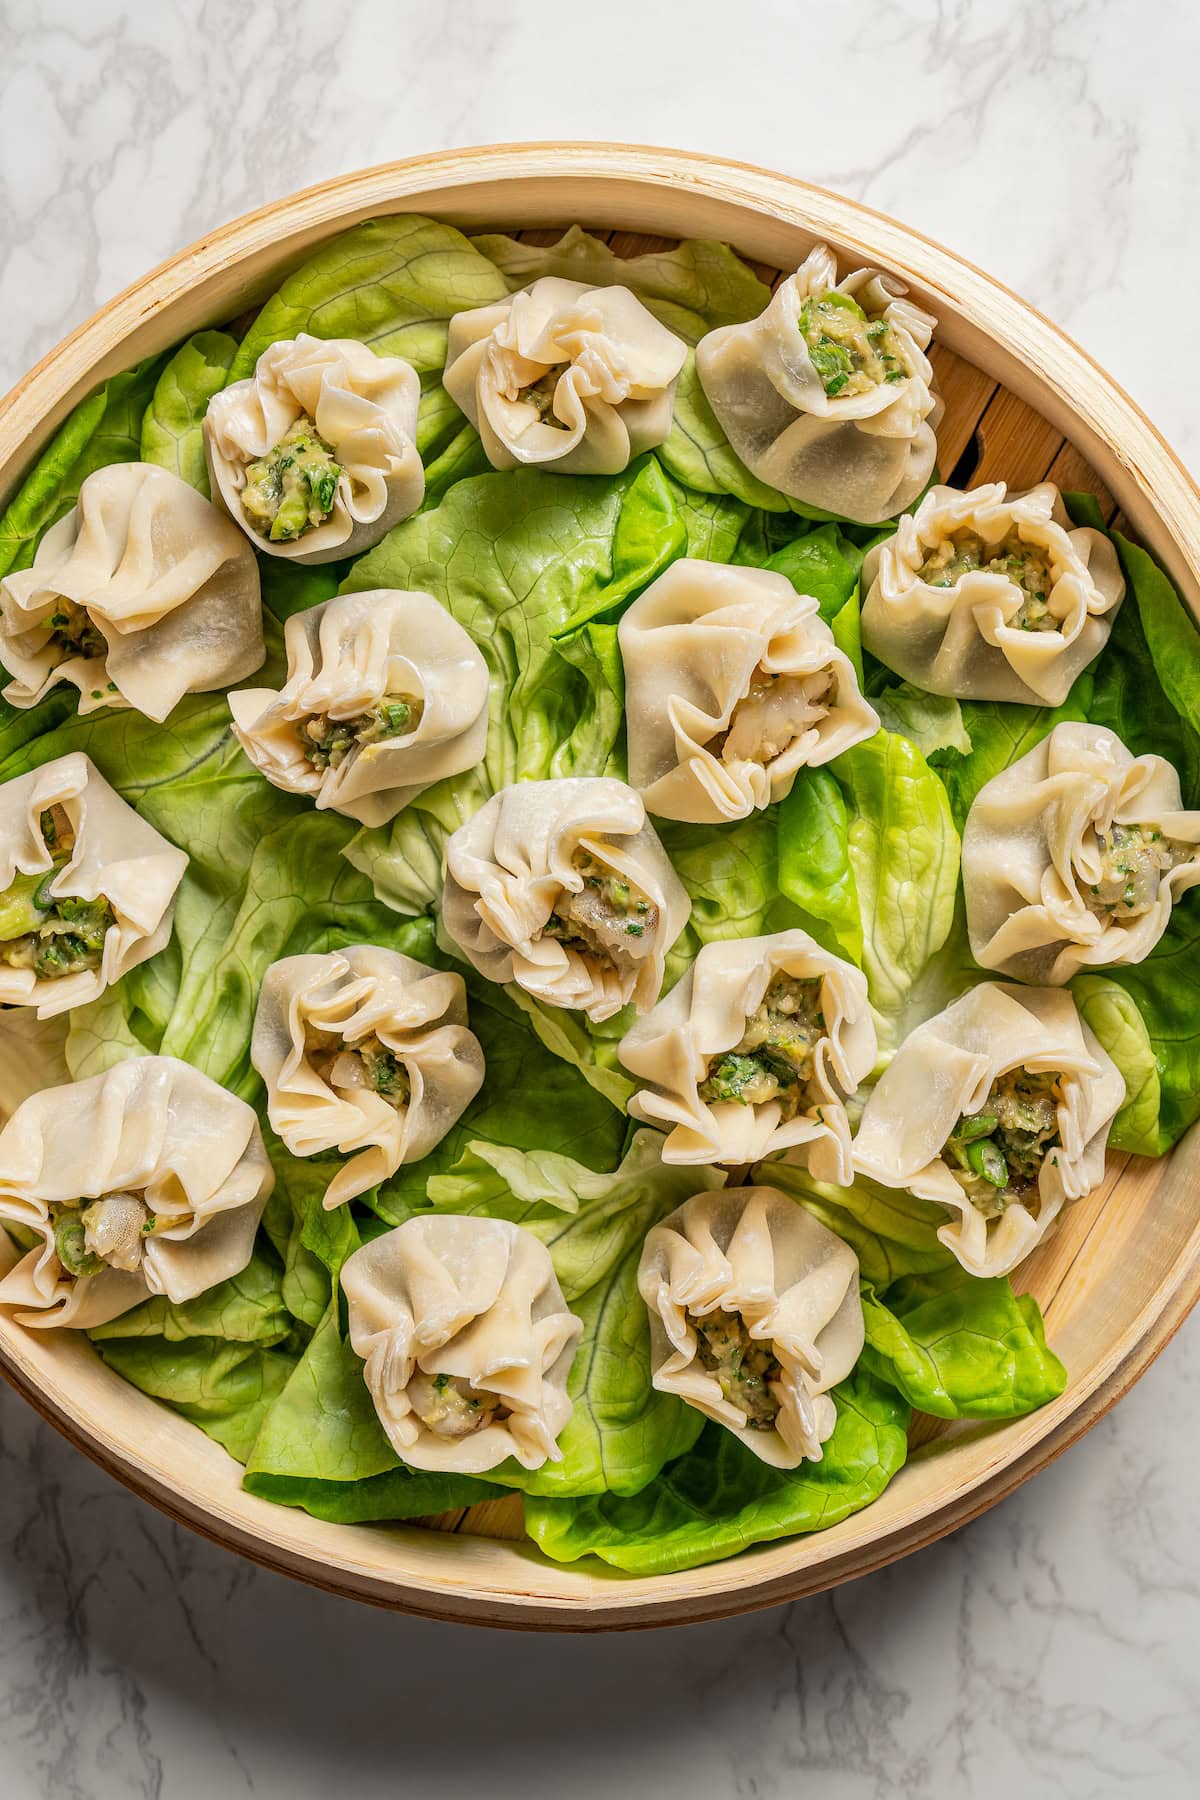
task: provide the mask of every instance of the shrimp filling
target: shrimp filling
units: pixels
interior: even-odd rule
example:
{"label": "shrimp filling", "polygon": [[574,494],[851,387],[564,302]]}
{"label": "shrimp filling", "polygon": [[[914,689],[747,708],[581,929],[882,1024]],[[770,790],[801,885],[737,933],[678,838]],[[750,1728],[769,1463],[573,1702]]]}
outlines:
{"label": "shrimp filling", "polygon": [[935,588],[952,588],[969,572],[979,571],[1003,575],[1022,592],[1020,609],[1008,622],[1011,627],[1034,631],[1059,631],[1062,622],[1052,611],[1048,602],[1054,579],[1049,553],[1043,546],[1022,541],[1015,530],[997,544],[988,545],[976,534],[966,529],[952,534],[931,551],[917,571],[918,579]]}
{"label": "shrimp filling", "polygon": [[404,1062],[373,1033],[350,1044],[339,1034],[310,1025],[306,1034],[306,1054],[315,1073],[331,1088],[343,1090],[369,1089],[397,1111],[407,1107],[411,1099],[411,1080]]}
{"label": "shrimp filling", "polygon": [[418,1368],[409,1382],[407,1393],[415,1414],[433,1435],[453,1440],[463,1439],[494,1423],[500,1423],[511,1416],[511,1411],[496,1394],[477,1389],[465,1378],[442,1373],[431,1375]]}
{"label": "shrimp filling", "polygon": [[411,695],[388,695],[366,712],[346,719],[334,719],[325,714],[312,714],[300,720],[297,727],[304,753],[317,773],[338,769],[351,754],[366,746],[402,736],[414,731],[423,713],[423,700]]}
{"label": "shrimp filling", "polygon": [[30,875],[18,874],[0,897],[0,964],[19,970],[32,970],[39,979],[55,979],[99,967],[108,930],[116,923],[111,905],[103,895],[91,900],[67,896],[56,897],[49,891],[75,849],[75,833],[64,806],[57,804],[41,813],[39,822],[43,840],[53,859],[51,871]]}
{"label": "shrimp filling", "polygon": [[72,1280],[100,1274],[108,1267],[135,1274],[141,1267],[146,1239],[157,1229],[159,1221],[140,1195],[119,1189],[90,1201],[79,1199],[50,1205],[49,1209],[55,1252],[63,1275]]}
{"label": "shrimp filling", "polygon": [[799,313],[799,329],[815,371],[828,397],[859,395],[906,379],[911,373],[892,325],[884,318],[870,318],[851,296],[835,289],[806,300]]}
{"label": "shrimp filling", "polygon": [[696,1335],[697,1357],[702,1367],[715,1378],[726,1400],[744,1414],[748,1428],[766,1432],[774,1428],[781,1404],[774,1390],[781,1378],[782,1368],[771,1343],[753,1339],[740,1313],[719,1311],[701,1316],[687,1313],[688,1323]]}
{"label": "shrimp filling", "polygon": [[334,458],[332,446],[318,433],[312,421],[302,414],[293,422],[277,445],[264,457],[248,464],[241,499],[244,514],[251,528],[270,542],[291,542],[324,522],[332,512],[342,468]]}
{"label": "shrimp filling", "polygon": [[1100,855],[1100,879],[1086,890],[1091,912],[1103,920],[1134,920],[1156,906],[1163,874],[1194,860],[1197,847],[1166,836],[1157,828],[1146,824],[1121,825],[1113,821],[1106,832],[1096,831],[1095,836]]}
{"label": "shrimp filling", "polygon": [[700,1098],[708,1103],[733,1102],[749,1106],[777,1102],[782,1124],[821,1098],[812,1091],[816,1045],[828,1034],[821,1006],[821,978],[798,978],[782,973],[774,975],[754,1015],[747,1019],[743,1037],[733,1049],[709,1060],[707,1075],[697,1090]]}
{"label": "shrimp filling", "polygon": [[563,888],[542,933],[589,959],[623,971],[649,951],[659,923],[658,908],[625,877],[583,848],[573,856],[573,867],[583,878],[583,887],[577,892]]}
{"label": "shrimp filling", "polygon": [[1061,1143],[1058,1118],[1063,1076],[1056,1071],[1034,1073],[1020,1066],[995,1079],[979,1113],[960,1116],[941,1154],[970,1201],[986,1220],[1002,1215],[1013,1203],[1020,1203],[1036,1215],[1039,1199],[1039,1177],[1047,1154]]}
{"label": "shrimp filling", "polygon": [[804,674],[769,671],[760,664],[753,671],[746,694],[735,704],[728,727],[708,744],[707,749],[726,763],[753,762],[765,766],[782,756],[806,733],[826,717],[836,703],[836,677],[830,668]]}

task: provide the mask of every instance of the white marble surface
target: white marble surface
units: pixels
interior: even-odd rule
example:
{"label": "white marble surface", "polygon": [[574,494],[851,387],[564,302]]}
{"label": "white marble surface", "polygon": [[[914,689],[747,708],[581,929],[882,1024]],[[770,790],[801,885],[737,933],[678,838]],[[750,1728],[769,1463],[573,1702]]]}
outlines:
{"label": "white marble surface", "polygon": [[[0,1400],[0,1788],[6,1800],[226,1796],[523,1796],[534,1791],[676,1797],[893,1796],[1191,1800],[1200,1789],[1200,1327],[1192,1323],[1115,1415],[1023,1492],[948,1542],[873,1579],[787,1610],[671,1634],[568,1641],[469,1632],[376,1614],[265,1575],[170,1525],[87,1465],[6,1391]],[[0,352],[4,385],[101,301],[180,245],[242,210],[342,170],[438,147],[525,137],[619,138],[686,145],[779,167],[862,197],[961,249],[1056,317],[1119,377],[1195,466],[1200,457],[1194,383],[1182,385],[1168,356],[1147,357],[1142,301],[1190,295],[1200,274],[1195,199],[1200,173],[1194,82],[1200,26],[1195,0],[847,1],[817,9],[785,0],[574,0],[266,0],[28,1],[0,12]]]}

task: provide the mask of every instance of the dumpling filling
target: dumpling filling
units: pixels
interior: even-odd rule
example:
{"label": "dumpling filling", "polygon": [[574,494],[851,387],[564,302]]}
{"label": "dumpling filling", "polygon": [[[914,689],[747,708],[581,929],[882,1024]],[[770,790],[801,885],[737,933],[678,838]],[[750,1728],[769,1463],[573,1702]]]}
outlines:
{"label": "dumpling filling", "polygon": [[423,711],[423,700],[411,695],[388,695],[366,712],[346,719],[334,719],[325,714],[313,714],[299,721],[298,730],[305,753],[313,768],[320,773],[330,769],[336,770],[354,752],[368,745],[382,742],[408,734],[416,728]]}
{"label": "dumpling filling", "polygon": [[277,445],[264,457],[248,464],[241,502],[245,518],[252,529],[272,542],[291,542],[325,521],[332,512],[342,468],[334,459],[332,446],[318,433],[312,421],[303,414],[294,421]]}
{"label": "dumpling filling", "polygon": [[707,1076],[698,1088],[699,1097],[707,1103],[728,1102],[757,1106],[775,1100],[780,1108],[780,1123],[789,1121],[813,1101],[810,1091],[816,1045],[827,1033],[821,1005],[821,979],[774,975],[757,1010],[747,1021],[742,1038],[733,1049],[709,1060]]}
{"label": "dumpling filling", "polygon": [[756,762],[764,767],[782,756],[796,741],[828,715],[836,703],[836,679],[832,670],[825,669],[806,674],[769,672],[760,664],[753,672],[747,692],[734,707],[727,730],[712,740],[706,748],[725,762]]}
{"label": "dumpling filling", "polygon": [[1101,875],[1099,883],[1090,886],[1090,909],[1098,918],[1132,920],[1152,909],[1157,902],[1163,873],[1194,860],[1197,847],[1166,836],[1157,828],[1143,824],[1122,825],[1112,822],[1107,834],[1095,832],[1100,855]]}
{"label": "dumpling filling", "polygon": [[340,1034],[309,1025],[306,1037],[306,1052],[312,1068],[330,1088],[345,1090],[364,1088],[376,1093],[397,1111],[408,1106],[411,1099],[411,1079],[403,1061],[373,1033],[349,1045]]}
{"label": "dumpling filling", "polygon": [[741,1313],[723,1311],[697,1316],[689,1311],[686,1316],[697,1340],[697,1357],[702,1367],[715,1377],[726,1400],[744,1414],[749,1429],[767,1431],[774,1428],[781,1404],[773,1389],[783,1373],[772,1343],[752,1338]]}
{"label": "dumpling filling", "polygon": [[566,430],[570,427],[554,413],[554,401],[560,379],[570,368],[570,362],[563,362],[550,366],[533,382],[517,390],[515,399],[533,407],[540,423],[556,429]]}
{"label": "dumpling filling", "polygon": [[434,1435],[453,1440],[463,1439],[494,1423],[500,1423],[511,1417],[511,1411],[496,1394],[476,1389],[464,1378],[442,1373],[431,1375],[418,1368],[409,1382],[407,1393],[415,1414]]}
{"label": "dumpling filling", "polygon": [[1048,551],[1039,545],[1022,541],[1015,531],[998,544],[988,545],[970,530],[953,533],[930,553],[917,571],[917,577],[932,588],[952,588],[966,573],[979,571],[1003,575],[1022,591],[1022,603],[1008,624],[1024,630],[1049,631],[1060,630],[1062,621],[1051,611],[1048,598],[1053,584],[1053,573]]}
{"label": "dumpling filling", "polygon": [[106,935],[115,922],[114,912],[104,895],[94,900],[52,895],[50,889],[75,847],[75,834],[65,808],[57,804],[41,814],[39,824],[45,844],[54,861],[50,872],[17,875],[0,897],[0,963],[12,968],[32,970],[39,979],[53,979],[100,967]]}
{"label": "dumpling filling", "polygon": [[49,1210],[56,1254],[64,1275],[73,1279],[96,1275],[108,1267],[134,1273],[140,1268],[146,1238],[153,1233],[159,1223],[140,1195],[126,1191],[113,1191],[90,1201],[79,1200],[51,1205]]}
{"label": "dumpling filling", "polygon": [[564,888],[541,934],[555,939],[584,956],[623,972],[648,952],[659,924],[658,908],[622,875],[583,848],[573,855],[573,866],[583,877],[583,888],[577,893]]}
{"label": "dumpling filling", "polygon": [[960,1117],[941,1155],[975,1208],[987,1219],[1000,1216],[1010,1205],[1018,1202],[1037,1215],[1040,1170],[1049,1151],[1060,1144],[1058,1113],[1063,1076],[1057,1071],[1034,1073],[1020,1066],[996,1078],[979,1113]]}
{"label": "dumpling filling", "polygon": [[60,662],[82,657],[91,660],[106,658],[108,650],[107,641],[95,624],[86,608],[60,595],[55,602],[53,610],[42,622],[49,633],[50,642],[61,651]]}
{"label": "dumpling filling", "polygon": [[834,289],[805,300],[799,315],[799,325],[812,365],[828,396],[853,396],[871,391],[882,385],[904,381],[910,373],[894,330],[886,318],[871,319],[851,296]]}

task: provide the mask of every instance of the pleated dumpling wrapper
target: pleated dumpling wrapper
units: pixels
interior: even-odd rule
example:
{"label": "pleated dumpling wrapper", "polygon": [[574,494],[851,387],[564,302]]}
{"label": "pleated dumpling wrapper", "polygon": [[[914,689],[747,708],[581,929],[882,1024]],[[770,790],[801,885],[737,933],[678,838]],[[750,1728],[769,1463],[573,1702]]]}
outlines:
{"label": "pleated dumpling wrapper", "polygon": [[1026,981],[1061,984],[1080,971],[1141,962],[1161,939],[1178,895],[1200,881],[1200,811],[1183,809],[1178,775],[1170,763],[1152,753],[1135,758],[1114,733],[1095,725],[1064,721],[1020,760],[983,785],[970,810],[963,835],[962,872],[972,954],[980,965]]}
{"label": "pleated dumpling wrapper", "polygon": [[654,815],[691,822],[717,823],[744,818],[789,793],[799,767],[822,765],[879,729],[879,717],[861,695],[853,665],[837,646],[812,597],[800,595],[782,573],[683,559],[672,564],[624,613],[617,632],[625,673],[630,779]]}
{"label": "pleated dumpling wrapper", "polygon": [[827,246],[817,246],[794,274],[783,281],[762,313],[751,321],[717,328],[702,339],[695,354],[701,384],[720,425],[743,463],[762,481],[806,505],[866,523],[879,522],[900,512],[917,498],[932,473],[936,454],[935,433],[943,408],[933,389],[932,369],[926,355],[936,321],[906,298],[907,289],[894,278],[863,267],[838,280],[836,260]]}
{"label": "pleated dumpling wrapper", "polygon": [[828,1391],[852,1372],[864,1345],[858,1259],[848,1245],[794,1201],[772,1187],[756,1186],[696,1194],[649,1231],[639,1265],[638,1286],[650,1313],[652,1382],[655,1389],[676,1395],[731,1431],[753,1454],[772,1466],[790,1470],[806,1460],[818,1461],[836,1422],[836,1406]]}
{"label": "pleated dumpling wrapper", "polygon": [[13,675],[3,695],[14,707],[29,708],[64,681],[78,688],[80,714],[104,707],[129,707],[161,723],[185,694],[210,691],[246,677],[261,665],[265,655],[258,567],[249,546],[227,517],[188,484],[165,469],[144,463],[115,463],[91,473],[81,485],[76,506],[44,534],[31,566],[0,580],[0,661]]}
{"label": "pleated dumpling wrapper", "polygon": [[484,1076],[484,1054],[468,1023],[463,978],[379,946],[357,945],[322,955],[296,955],[271,964],[263,980],[252,1034],[251,1060],[267,1086],[268,1118],[291,1153],[302,1158],[333,1149],[352,1156],[330,1183],[323,1200],[327,1209],[347,1202],[435,1148],[480,1089]]}
{"label": "pleated dumpling wrapper", "polygon": [[415,443],[421,383],[414,368],[401,357],[379,355],[357,339],[323,339],[304,334],[273,343],[259,356],[253,376],[224,388],[210,400],[203,424],[212,491],[260,551],[310,566],[358,555],[380,541],[391,527],[418,510],[424,495],[424,471]]}
{"label": "pleated dumpling wrapper", "polygon": [[632,1002],[640,1013],[650,1010],[661,990],[666,956],[688,921],[691,902],[646,814],[640,795],[618,779],[598,777],[519,783],[500,790],[449,839],[442,918],[449,935],[479,972],[494,983],[515,983],[546,1004],[584,1011],[598,1023]]}
{"label": "pleated dumpling wrapper", "polygon": [[1088,1194],[1102,1177],[1109,1126],[1125,1098],[1124,1079],[1077,1011],[1071,994],[1064,989],[1025,987],[987,982],[977,986],[908,1035],[868,1100],[854,1144],[855,1167],[870,1178],[946,1207],[952,1219],[938,1230],[939,1238],[969,1273],[987,1277],[1007,1274],[1047,1236],[1065,1205]]}
{"label": "pleated dumpling wrapper", "polygon": [[675,384],[687,354],[686,344],[657,320],[625,286],[599,287],[548,276],[503,301],[456,315],[450,320],[444,387],[479,432],[489,461],[497,470],[534,465],[569,474],[617,474],[637,455],[662,443],[670,432]]}
{"label": "pleated dumpling wrapper", "polygon": [[341,1270],[352,1347],[365,1364],[365,1381],[381,1423],[398,1456],[411,1467],[480,1475],[512,1457],[527,1470],[562,1458],[556,1442],[574,1410],[566,1387],[583,1322],[569,1311],[544,1243],[512,1222],[476,1216],[435,1215],[415,1218],[376,1238],[348,1258]]}
{"label": "pleated dumpling wrapper", "polygon": [[935,486],[885,543],[870,551],[863,564],[863,645],[889,668],[928,691],[961,698],[1059,705],[1080,673],[1104,648],[1126,589],[1114,549],[1104,534],[1089,528],[1071,528],[1058,489],[1049,482],[1008,498],[1003,482],[964,491]]}
{"label": "pleated dumpling wrapper", "polygon": [[189,859],[122,800],[83,753],[74,752],[0,785],[0,1005],[33,1007],[43,1019],[95,1000],[108,986],[162,949],[170,939],[176,893]]}
{"label": "pleated dumpling wrapper", "polygon": [[619,1057],[627,1069],[646,1084],[629,1103],[631,1116],[668,1132],[662,1153],[664,1163],[747,1164],[783,1150],[801,1151],[815,1178],[845,1186],[852,1181],[850,1131],[844,1101],[873,1070],[877,1048],[864,975],[854,966],[823,950],[806,932],[793,930],[766,936],[705,943],[685,977],[620,1040]]}
{"label": "pleated dumpling wrapper", "polygon": [[475,766],[484,756],[488,727],[488,669],[479,649],[458,622],[428,593],[380,589],[341,595],[290,617],[284,626],[288,673],[283,689],[247,689],[228,695],[236,737],[258,770],[279,789],[311,796],[319,809],[332,809],[371,826],[385,823],[432,783]]}
{"label": "pleated dumpling wrapper", "polygon": [[250,1258],[259,1220],[275,1180],[253,1109],[196,1069],[172,1057],[148,1056],[128,1059],[97,1076],[37,1093],[20,1104],[0,1133],[0,1222],[38,1241],[0,1281],[0,1302],[23,1326],[88,1328],[118,1317],[153,1294],[181,1303],[242,1272]]}

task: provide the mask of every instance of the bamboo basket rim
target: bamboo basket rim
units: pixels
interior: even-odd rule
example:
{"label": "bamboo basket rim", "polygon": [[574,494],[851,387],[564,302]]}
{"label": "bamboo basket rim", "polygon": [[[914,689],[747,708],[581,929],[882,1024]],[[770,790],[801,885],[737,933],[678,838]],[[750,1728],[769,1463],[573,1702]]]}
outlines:
{"label": "bamboo basket rim", "polygon": [[[49,352],[0,401],[0,461],[16,478],[80,394],[133,359],[133,344],[149,341],[156,320],[176,316],[182,303],[201,304],[208,283],[273,248],[273,279],[316,243],[366,218],[408,210],[452,216],[460,189],[466,219],[472,187],[514,189],[533,179],[560,191],[616,183],[641,195],[658,222],[633,228],[696,236],[681,220],[693,199],[786,234],[823,235],[894,267],[1001,354],[992,330],[971,315],[999,295],[1078,373],[1123,413],[1130,440],[1114,442],[1077,397],[1062,393],[1060,411],[1114,457],[1156,530],[1144,533],[1200,612],[1200,491],[1184,464],[1130,396],[1056,324],[966,259],[887,215],[813,184],[741,162],[652,146],[550,141],[486,146],[413,157],[336,177],[243,215],[176,253],[107,302]],[[1039,1414],[981,1431],[979,1439],[1007,1439],[1011,1448],[982,1461],[972,1477],[936,1509],[924,1504],[844,1555],[805,1561],[804,1548],[827,1534],[757,1547],[736,1558],[675,1576],[633,1577],[585,1569],[546,1565],[531,1547],[498,1540],[441,1539],[463,1552],[463,1574],[427,1568],[379,1578],[350,1554],[330,1554],[331,1536],[385,1530],[393,1541],[404,1541],[420,1528],[332,1526],[246,1495],[237,1521],[121,1450],[92,1419],[75,1416],[0,1321],[0,1373],[78,1449],[168,1515],[262,1564],[333,1592],[426,1616],[530,1629],[627,1629],[730,1615],[811,1593],[879,1567],[952,1531],[1012,1491],[1090,1430],[1149,1367],[1200,1297],[1200,1221],[1146,1303],[1089,1371],[1090,1378]],[[511,1589],[472,1581],[467,1550],[473,1540],[510,1559]],[[1162,460],[1177,489],[1166,496],[1134,457],[1134,450]],[[539,1593],[536,1572],[519,1579],[520,1564],[560,1577]],[[967,297],[942,284],[947,271],[966,276]],[[1050,374],[1036,372],[1026,383],[1044,401]],[[1194,1177],[1200,1154],[1192,1153],[1180,1175]],[[871,243],[871,227],[890,244],[880,251]],[[195,321],[170,333],[164,343],[197,328]],[[271,1531],[261,1509],[281,1518]]]}

